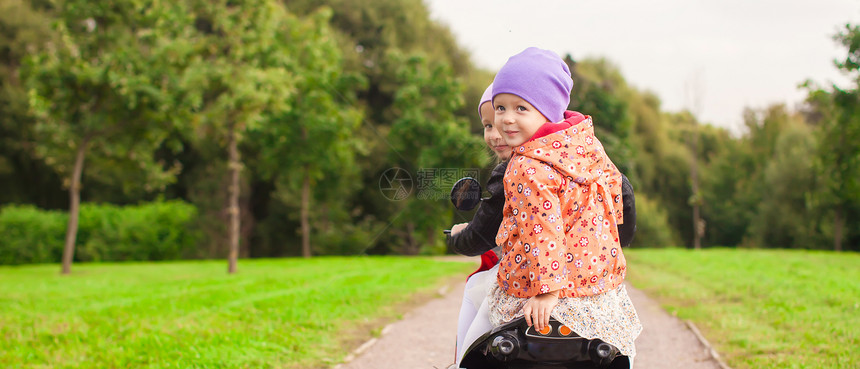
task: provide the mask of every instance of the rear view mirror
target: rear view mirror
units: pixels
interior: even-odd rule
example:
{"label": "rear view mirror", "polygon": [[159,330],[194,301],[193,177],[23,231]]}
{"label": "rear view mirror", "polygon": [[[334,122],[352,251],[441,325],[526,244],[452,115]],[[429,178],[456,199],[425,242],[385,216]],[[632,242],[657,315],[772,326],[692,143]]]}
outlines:
{"label": "rear view mirror", "polygon": [[464,177],[456,182],[452,188],[450,197],[453,204],[459,211],[468,211],[473,209],[480,203],[482,190],[478,181],[471,177]]}

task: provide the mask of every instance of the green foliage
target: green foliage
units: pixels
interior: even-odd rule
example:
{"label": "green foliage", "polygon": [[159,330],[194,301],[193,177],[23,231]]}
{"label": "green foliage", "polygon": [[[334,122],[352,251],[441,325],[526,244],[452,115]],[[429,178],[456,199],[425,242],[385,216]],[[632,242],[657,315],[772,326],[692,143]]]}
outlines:
{"label": "green foliage", "polygon": [[[654,201],[664,213],[655,212],[660,218],[653,220],[637,215],[637,223],[652,222],[648,226],[653,235],[645,238],[655,246],[691,244],[692,236],[690,170],[691,154],[688,147],[692,117],[687,113],[668,114],[661,111],[659,98],[652,93],[628,87],[615,68],[606,62],[586,63],[576,64],[576,69],[582,69],[581,64],[594,69],[594,74],[604,76],[605,80],[593,86],[583,86],[594,92],[581,98],[597,98],[597,102],[584,103],[599,105],[614,113],[618,132],[606,131],[608,139],[604,141],[604,136],[597,135],[604,143],[611,158],[630,179],[636,190],[637,200],[641,194]],[[601,112],[594,112],[597,125]],[[652,227],[667,227],[660,230]],[[620,151],[614,154],[612,150]]]}
{"label": "green foliage", "polygon": [[[393,106],[394,120],[388,138],[393,150],[389,155],[396,162],[410,168],[425,168],[449,166],[464,166],[480,160],[475,153],[483,150],[483,142],[467,133],[467,123],[454,115],[453,111],[464,103],[461,96],[463,86],[452,74],[448,65],[432,63],[422,56],[415,55],[409,56],[393,54],[388,57],[399,65],[398,74],[400,81]],[[425,144],[420,146],[415,143]]]}
{"label": "green foliage", "polygon": [[407,254],[416,254],[426,249],[444,250],[441,237],[437,236],[451,217],[452,209],[446,195],[451,187],[443,187],[448,181],[441,180],[444,171],[450,168],[479,168],[486,165],[486,157],[483,153],[485,145],[478,137],[469,134],[468,125],[452,113],[464,103],[461,98],[462,86],[452,75],[447,64],[436,64],[419,55],[392,54],[389,58],[397,62],[400,87],[395,95],[393,107],[394,120],[386,141],[390,146],[388,157],[392,167],[401,168],[411,174],[415,188],[414,195],[403,201],[388,201],[388,206],[396,211],[392,233],[398,237],[392,241],[399,252]]}
{"label": "green foliage", "polygon": [[337,215],[328,210],[314,219],[315,230],[314,235],[313,249],[314,255],[362,255],[373,245],[374,240],[383,230],[383,225],[376,222],[371,218],[366,218],[356,223],[346,222],[337,223],[337,219],[350,219],[345,215]]}
{"label": "green foliage", "polygon": [[113,2],[109,7],[93,6],[82,0],[67,0],[57,4],[55,28],[57,39],[40,52],[28,57],[22,72],[29,88],[29,104],[36,118],[34,129],[36,138],[35,153],[62,178],[69,191],[69,222],[64,246],[62,272],[68,275],[74,254],[78,224],[80,196],[84,164],[88,166],[88,175],[104,182],[113,183],[127,193],[134,190],[148,192],[161,189],[173,180],[180,167],[178,163],[164,163],[155,159],[155,152],[164,143],[170,143],[168,136],[180,111],[174,101],[176,74],[176,48],[169,42],[177,31],[175,19],[183,16],[169,6],[161,6],[158,0],[145,1],[129,0]]}
{"label": "green foliage", "polygon": [[[364,113],[356,105],[355,91],[362,88],[365,82],[363,75],[344,72],[343,57],[328,24],[332,11],[322,7],[291,27],[289,53],[296,59],[288,68],[296,76],[295,89],[289,100],[290,110],[269,113],[267,123],[250,133],[251,140],[259,150],[257,171],[275,184],[274,199],[293,209],[300,209],[303,186],[306,180],[312,191],[308,210],[314,235],[321,238],[312,240],[317,252],[351,254],[362,251],[370,241],[365,234],[368,228],[356,226],[343,201],[358,190],[359,169],[356,164],[356,157],[366,151],[356,136]],[[292,237],[294,233],[291,229],[280,228],[281,236]],[[368,218],[359,221],[368,227],[374,228]],[[360,241],[355,245],[344,245],[345,240]]]}
{"label": "green foliage", "polygon": [[595,124],[595,131],[613,161],[623,173],[628,173],[633,165],[630,142],[634,121],[630,111],[630,98],[631,92],[618,68],[604,59],[589,59],[579,62],[574,62],[569,55],[564,58],[570,68],[574,84],[568,109],[580,112],[593,117]]}
{"label": "green foliage", "polygon": [[197,210],[191,205],[178,201],[149,203],[144,205],[120,207],[111,205],[101,205],[85,204],[81,210],[81,247],[77,256],[78,261],[118,261],[173,260],[192,255],[198,245],[199,237],[194,226],[197,216]]}
{"label": "green foliage", "polygon": [[751,146],[740,140],[727,141],[725,150],[711,158],[710,163],[703,168],[700,187],[703,202],[702,215],[707,223],[704,244],[709,245],[726,246],[737,245],[742,242],[753,220],[759,199],[761,184],[757,177],[757,164],[753,155]]}
{"label": "green foliage", "polygon": [[[435,253],[443,251],[440,229],[448,227],[452,209],[444,199],[449,184],[439,180],[421,194],[417,186],[423,170],[480,169],[484,175],[488,166],[474,104],[492,77],[492,72],[478,70],[447,28],[431,20],[422,0],[323,0],[183,1],[123,0],[106,5],[80,0],[56,2],[11,0],[0,3],[0,184],[0,203],[34,204],[47,209],[65,209],[76,147],[87,147],[82,196],[86,201],[134,204],[162,197],[190,202],[200,211],[195,222],[205,238],[195,256],[224,256],[230,170],[241,170],[239,207],[243,256],[280,256],[297,254],[303,183],[310,183],[309,213],[314,253]],[[689,112],[664,112],[658,95],[629,85],[613,62],[598,58],[574,61],[567,57],[575,81],[570,108],[594,116],[597,132],[611,158],[632,181],[640,200],[638,246],[686,245],[692,243],[692,203],[699,203],[706,224],[704,245],[829,248],[839,233],[847,250],[860,248],[860,98],[856,86],[817,86],[808,82],[809,102],[799,113],[778,105],[744,113],[745,131],[738,135],[697,121]],[[379,191],[381,173],[392,167],[404,168],[413,177],[413,197],[400,202],[389,201]],[[835,66],[858,80],[859,26],[847,25],[835,38],[847,51]],[[691,190],[691,163],[694,156],[699,164],[700,190],[695,197]],[[229,164],[224,151],[231,141],[237,141],[241,159]],[[33,260],[54,251],[34,251]],[[696,152],[689,150],[695,133],[698,144]]]}
{"label": "green foliage", "polygon": [[7,206],[0,209],[0,234],[4,235],[0,239],[0,264],[4,265],[17,264],[56,262],[60,260],[68,217],[65,213],[57,211],[43,211],[29,205],[22,206]]}
{"label": "green foliage", "polygon": [[175,69],[173,65],[177,57],[175,46],[163,40],[176,30],[169,28],[175,15],[172,8],[130,0],[117,2],[111,7],[95,7],[82,0],[69,0],[61,3],[57,9],[55,27],[59,40],[27,58],[21,73],[29,88],[29,104],[37,116],[35,153],[67,180],[65,186],[70,185],[76,150],[81,147],[93,154],[88,157],[88,175],[127,189],[138,188],[148,191],[159,189],[172,180],[179,167],[174,163],[155,162],[153,153],[167,138],[166,133],[172,126],[175,106],[171,93],[175,88]]}
{"label": "green foliage", "polygon": [[[353,222],[373,222],[377,228],[389,230],[370,238],[365,246],[375,253],[385,253],[400,249],[404,242],[415,246],[425,238],[432,239],[433,249],[440,250],[441,240],[434,236],[450,214],[450,208],[432,206],[412,222],[422,235],[412,241],[414,232],[405,229],[403,207],[391,203],[378,191],[381,175],[388,169],[396,166],[407,168],[402,162],[417,160],[417,155],[405,154],[402,159],[394,153],[391,131],[403,112],[402,106],[397,106],[398,95],[411,88],[404,86],[403,62],[411,56],[420,55],[426,65],[424,73],[445,64],[447,69],[437,77],[445,83],[456,79],[458,86],[457,96],[434,96],[436,92],[447,93],[448,88],[423,90],[428,105],[447,106],[459,125],[469,128],[456,133],[482,133],[480,124],[476,124],[476,104],[485,87],[493,79],[490,72],[478,70],[472,66],[468,53],[463,50],[446,27],[431,20],[426,5],[420,0],[353,1],[349,0],[329,0],[321,1],[291,0],[285,2],[290,10],[302,15],[311,14],[321,5],[332,9],[331,27],[335,29],[339,46],[342,51],[344,72],[362,76],[365,83],[355,90],[358,104],[363,112],[363,120],[359,130],[354,131],[353,138],[360,143],[361,152],[355,159],[355,167],[349,168],[357,172],[346,171],[336,179],[345,186],[354,186],[350,196],[342,196],[334,203],[318,205],[343,206]],[[446,138],[441,140],[439,146],[428,138],[438,135],[410,142],[411,148],[449,150],[459,145]],[[411,162],[408,173],[416,180],[418,168],[434,168],[428,164]],[[326,186],[325,193],[345,193],[331,187],[334,177],[317,183]],[[469,154],[483,150],[481,144],[469,145]],[[393,221],[401,221],[393,228],[384,228]],[[448,168],[460,168],[465,164],[451,164]],[[469,163],[472,159],[464,158],[456,162]],[[468,168],[482,167],[475,164],[466,164]],[[448,104],[443,100],[459,101],[455,104]],[[426,111],[427,115],[441,113]]]}
{"label": "green foliage", "polygon": [[708,249],[695,251],[678,249],[650,250],[624,250],[629,265],[628,279],[633,285],[659,300],[669,311],[683,319],[693,321],[730,367],[739,369],[752,368],[854,368],[860,364],[856,349],[860,337],[856,328],[860,323],[860,307],[857,303],[860,287],[856,282],[860,276],[860,256],[856,253],[841,253],[793,250],[756,250]]}
{"label": "green foliage", "polygon": [[294,56],[294,61],[290,67],[290,73],[296,76],[294,93],[288,101],[289,110],[272,112],[268,118],[269,122],[259,130],[265,144],[261,145],[261,156],[269,172],[285,174],[308,165],[312,166],[311,175],[314,182],[331,175],[353,169],[356,151],[362,149],[354,136],[361,122],[361,112],[355,105],[355,91],[363,87],[363,76],[344,73],[341,53],[327,24],[332,12],[324,8],[303,21],[291,26],[290,47],[289,54]]}
{"label": "green foliage", "polygon": [[[789,122],[789,112],[782,106],[776,105],[760,111],[749,109],[745,110],[744,121],[747,132],[734,142],[727,142],[727,149],[716,154],[704,167],[702,178],[703,208],[703,216],[707,223],[706,240],[713,245],[735,245],[744,243],[755,246],[789,246],[774,244],[785,239],[771,239],[784,229],[765,235],[770,229],[774,215],[771,210],[781,205],[778,197],[770,197],[771,202],[767,202],[766,198],[773,194],[774,186],[781,187],[787,185],[779,182],[790,178],[776,178],[776,164],[772,164],[770,181],[765,180],[765,171],[772,159],[777,156],[777,143],[780,133],[792,123],[802,125],[801,121]],[[759,210],[765,210],[770,212],[766,218]],[[791,146],[785,145],[781,148],[787,149]],[[756,229],[751,228],[755,222]],[[796,186],[795,182],[788,186]]]}
{"label": "green foliage", "polygon": [[192,116],[192,132],[225,145],[232,133],[238,133],[240,141],[246,129],[254,129],[265,122],[265,112],[277,113],[290,109],[288,102],[295,85],[295,77],[286,67],[296,62],[287,47],[293,36],[291,29],[296,20],[281,6],[273,1],[259,0],[234,3],[227,1],[190,1],[178,3],[183,6],[177,10],[191,15],[183,20],[188,39],[185,43],[189,60],[187,66],[182,69],[181,86],[184,96],[183,101],[199,113]]}
{"label": "green foliage", "polygon": [[846,89],[834,85],[827,89],[816,86],[811,82],[806,83],[809,93],[808,101],[815,115],[813,119],[819,127],[816,133],[818,147],[813,164],[817,175],[816,182],[818,189],[812,196],[812,206],[827,219],[822,226],[823,230],[833,241],[834,248],[841,249],[845,240],[849,249],[856,249],[860,241],[860,217],[856,216],[860,213],[860,107],[860,68],[857,63],[860,52],[860,26],[847,24],[842,31],[833,38],[847,48],[847,54],[844,60],[836,62],[837,68],[854,79],[854,84]]}
{"label": "green foliage", "polygon": [[[171,260],[195,255],[200,238],[196,228],[197,210],[191,205],[177,201],[169,201],[122,207],[111,205],[83,204],[80,215],[79,248],[75,259],[79,261],[116,261]],[[0,232],[5,236],[0,239],[0,264],[51,263],[58,262],[61,256],[68,214],[58,211],[43,211],[30,206],[8,206],[0,210]]]}
{"label": "green foliage", "polygon": [[[429,64],[449,66],[443,78],[461,81],[457,91],[475,101],[492,75],[474,68],[447,28],[431,20],[426,6],[420,0],[359,2],[333,0],[328,2],[286,1],[291,14],[274,2],[216,2],[184,1],[168,3],[122,1],[107,8],[71,1],[57,5],[43,23],[56,19],[61,41],[33,55],[25,75],[36,94],[28,101],[24,95],[21,111],[27,111],[31,101],[39,113],[38,146],[17,156],[38,158],[60,174],[68,186],[74,147],[88,145],[83,199],[127,203],[153,198],[167,184],[166,196],[191,200],[199,209],[208,241],[201,254],[221,255],[226,182],[220,174],[236,165],[225,165],[222,151],[231,131],[238,135],[244,163],[240,203],[243,222],[242,236],[250,255],[288,255],[295,236],[299,176],[292,174],[305,163],[313,180],[312,223],[321,240],[351,239],[362,245],[346,247],[356,252],[391,241],[378,233],[399,213],[378,192],[361,190],[378,187],[379,171],[389,167],[388,130],[399,114],[392,105],[402,80],[400,60],[389,59],[390,54],[424,54]],[[11,181],[32,188],[32,182],[45,183],[45,175],[29,178],[15,160],[0,160],[0,173],[5,167]],[[458,125],[479,130],[481,126],[467,124],[462,117],[474,117],[474,104],[442,96],[458,104],[438,104],[451,109]],[[439,213],[429,209],[418,227],[422,233],[437,233],[447,208]],[[16,28],[11,37],[27,38],[25,30],[36,33],[38,21]],[[26,53],[18,45],[9,65],[21,64]],[[55,188],[51,207],[60,207],[67,196]],[[462,148],[453,142],[440,145],[451,156]],[[483,153],[479,139],[470,138],[470,149]],[[345,249],[325,244],[313,245],[320,250]],[[307,128],[308,140],[302,140],[301,127]],[[22,121],[15,123],[22,127],[34,126]],[[57,81],[73,82],[60,87]]]}
{"label": "green foliage", "polygon": [[649,198],[647,194],[640,192],[636,194],[636,203],[637,229],[632,243],[632,247],[668,247],[678,245],[680,241],[677,236],[673,234],[672,229],[669,225],[667,212],[665,208],[661,207],[659,203]]}
{"label": "green foliage", "polygon": [[50,23],[51,19],[47,14],[34,9],[27,0],[7,0],[0,3],[0,74],[0,203],[31,203],[41,207],[54,208],[61,206],[68,200],[68,196],[61,191],[61,180],[43,163],[36,156],[33,149],[35,119],[29,111],[28,94],[19,72],[25,57],[44,48],[52,39]]}
{"label": "green foliage", "polygon": [[210,261],[161,263],[83,264],[68,278],[59,278],[53,266],[0,267],[0,352],[0,365],[9,368],[34,367],[93,368],[293,368],[316,368],[329,367],[342,360],[357,344],[370,338],[372,329],[396,318],[417,295],[431,293],[452,276],[466,276],[472,263],[442,262],[426,258],[378,257],[261,260],[244,261],[240,274],[225,276],[222,263]]}
{"label": "green foliage", "polygon": [[808,198],[817,190],[814,186],[815,177],[813,165],[815,146],[815,139],[810,128],[797,116],[792,118],[785,116],[788,125],[781,130],[774,145],[774,152],[763,171],[762,186],[766,189],[763,193],[750,229],[753,244],[774,247],[807,248],[824,246],[824,242],[816,236],[817,218],[808,204]]}

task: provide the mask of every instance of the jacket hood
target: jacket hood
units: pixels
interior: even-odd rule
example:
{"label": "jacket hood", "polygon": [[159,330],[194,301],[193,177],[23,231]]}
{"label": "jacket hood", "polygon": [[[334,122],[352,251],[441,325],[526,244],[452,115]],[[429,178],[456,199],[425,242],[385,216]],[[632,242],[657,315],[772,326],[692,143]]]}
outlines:
{"label": "jacket hood", "polygon": [[532,139],[514,150],[516,154],[547,163],[566,176],[571,178],[579,184],[590,183],[594,180],[593,176],[602,172],[596,173],[592,170],[603,164],[601,159],[605,157],[602,153],[603,147],[594,135],[594,129],[591,117],[569,111],[564,113],[566,118],[562,123],[548,123],[541,127]]}

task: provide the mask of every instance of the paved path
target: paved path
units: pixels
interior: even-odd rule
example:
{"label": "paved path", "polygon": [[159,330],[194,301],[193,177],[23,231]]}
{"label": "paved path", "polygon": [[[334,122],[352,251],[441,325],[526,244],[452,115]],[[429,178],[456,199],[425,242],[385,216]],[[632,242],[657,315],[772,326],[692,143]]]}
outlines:
{"label": "paved path", "polygon": [[[357,356],[347,363],[340,365],[336,369],[444,369],[454,361],[454,348],[456,336],[456,323],[463,293],[463,283],[451,286],[438,297],[404,315],[403,319],[393,323],[384,329],[382,336],[362,348]],[[638,354],[633,365],[638,369],[721,369],[716,361],[711,359],[706,349],[684,323],[667,313],[653,300],[640,291],[628,285],[628,293],[634,303],[644,328],[636,342]]]}
{"label": "paved path", "polygon": [[702,345],[695,335],[684,323],[661,308],[658,303],[647,296],[641,291],[627,284],[627,291],[632,300],[643,325],[643,331],[636,340],[637,354],[634,363],[635,369],[677,369],[687,368],[694,369],[720,369],[718,363],[709,356],[706,346]]}

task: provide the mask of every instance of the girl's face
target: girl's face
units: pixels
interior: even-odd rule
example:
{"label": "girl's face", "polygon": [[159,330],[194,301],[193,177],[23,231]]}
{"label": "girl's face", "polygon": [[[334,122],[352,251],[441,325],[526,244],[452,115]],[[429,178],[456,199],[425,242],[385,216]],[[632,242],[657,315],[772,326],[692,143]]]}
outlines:
{"label": "girl's face", "polygon": [[511,149],[502,138],[498,131],[494,126],[494,111],[492,103],[488,101],[481,105],[480,109],[482,120],[482,124],[484,128],[484,139],[489,148],[493,151],[500,160],[504,160],[509,158],[511,154]]}
{"label": "girl's face", "polygon": [[495,96],[493,100],[495,107],[495,126],[501,136],[511,148],[519,146],[527,142],[537,131],[544,123],[548,122],[547,118],[535,108],[530,103],[516,95],[506,93],[502,93]]}

